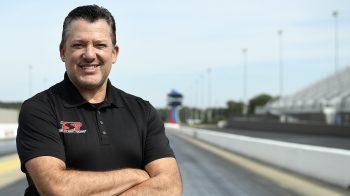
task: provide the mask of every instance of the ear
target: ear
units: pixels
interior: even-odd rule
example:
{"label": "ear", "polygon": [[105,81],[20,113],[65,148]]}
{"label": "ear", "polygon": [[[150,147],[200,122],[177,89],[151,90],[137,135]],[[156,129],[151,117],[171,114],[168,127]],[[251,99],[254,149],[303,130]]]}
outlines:
{"label": "ear", "polygon": [[63,44],[60,44],[59,47],[60,56],[62,61],[65,62],[65,49]]}
{"label": "ear", "polygon": [[119,53],[119,49],[118,45],[115,45],[114,47],[112,57],[113,55],[113,65],[116,61]]}

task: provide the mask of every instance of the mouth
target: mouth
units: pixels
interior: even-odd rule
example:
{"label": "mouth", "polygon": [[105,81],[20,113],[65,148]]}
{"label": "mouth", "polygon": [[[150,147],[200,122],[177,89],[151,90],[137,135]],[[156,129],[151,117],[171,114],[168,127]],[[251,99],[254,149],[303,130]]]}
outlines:
{"label": "mouth", "polygon": [[79,65],[80,68],[84,70],[88,70],[86,71],[91,70],[95,70],[95,68],[101,66],[98,64],[92,64],[94,65],[87,64],[86,64]]}

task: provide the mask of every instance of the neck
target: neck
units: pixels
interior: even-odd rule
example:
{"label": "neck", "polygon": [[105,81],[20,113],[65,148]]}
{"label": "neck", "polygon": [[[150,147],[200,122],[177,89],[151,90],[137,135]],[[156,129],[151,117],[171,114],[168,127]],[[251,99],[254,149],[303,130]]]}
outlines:
{"label": "neck", "polygon": [[78,87],[79,92],[81,95],[87,102],[92,103],[100,103],[104,101],[106,97],[107,87],[107,83],[106,81],[103,85],[98,88],[94,89],[79,89]]}

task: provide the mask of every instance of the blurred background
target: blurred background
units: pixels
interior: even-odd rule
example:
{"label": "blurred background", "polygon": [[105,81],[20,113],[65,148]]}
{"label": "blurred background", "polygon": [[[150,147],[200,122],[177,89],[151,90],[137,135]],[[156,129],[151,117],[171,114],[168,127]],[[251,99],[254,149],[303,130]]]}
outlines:
{"label": "blurred background", "polygon": [[[0,137],[0,152],[4,161],[0,163],[0,176],[10,179],[1,168],[6,162],[8,156],[16,152],[13,138],[16,134],[18,112],[23,101],[59,82],[63,79],[65,68],[60,59],[58,47],[61,37],[63,20],[70,10],[78,6],[88,4],[97,4],[107,8],[115,17],[117,28],[117,40],[120,50],[117,63],[113,65],[110,80],[116,87],[150,101],[158,110],[162,118],[166,123],[170,141],[178,155],[185,182],[184,195],[315,195],[316,187],[297,192],[294,188],[280,189],[283,185],[268,184],[267,188],[260,184],[262,180],[246,183],[245,178],[233,179],[229,171],[222,171],[222,178],[209,174],[206,178],[215,178],[207,190],[201,186],[192,183],[198,179],[199,173],[193,174],[194,169],[198,162],[191,162],[194,167],[188,167],[184,164],[189,162],[185,157],[203,153],[183,150],[185,140],[178,136],[179,131],[191,138],[199,134],[200,130],[274,140],[314,146],[326,147],[321,152],[326,152],[330,149],[343,150],[345,155],[338,160],[349,164],[350,130],[350,2],[346,0],[312,0],[306,1],[268,0],[264,1],[252,0],[241,1],[231,0],[194,0],[102,1],[16,1],[0,2],[0,16],[3,20],[0,41],[3,45],[0,47],[2,74],[0,78]],[[328,176],[320,177],[297,170],[295,175],[300,175],[323,187],[328,187],[340,195],[350,194],[346,188],[350,185],[350,178],[345,176],[341,179],[327,180]],[[6,194],[19,195],[25,186],[22,176],[1,185]],[[230,152],[293,172],[293,168],[283,166],[234,148]],[[228,169],[235,174],[243,168],[234,169],[225,161],[212,164]],[[220,159],[216,155],[204,155],[200,159]],[[213,188],[213,184],[227,183],[227,187]],[[250,187],[258,187],[255,192],[244,192]],[[329,161],[331,155],[327,156],[317,161]],[[261,192],[262,189],[278,190],[275,192]],[[221,145],[220,149],[231,149]],[[218,189],[226,191],[209,192]],[[185,128],[192,128],[187,133]],[[236,141],[229,141],[228,146]],[[208,143],[214,142],[202,140]]]}

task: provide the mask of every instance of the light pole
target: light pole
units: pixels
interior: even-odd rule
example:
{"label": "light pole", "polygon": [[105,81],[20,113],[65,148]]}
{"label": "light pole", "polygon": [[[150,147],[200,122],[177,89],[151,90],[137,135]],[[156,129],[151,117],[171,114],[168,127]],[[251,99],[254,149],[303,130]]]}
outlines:
{"label": "light pole", "polygon": [[211,70],[212,72],[211,68],[209,68],[207,69],[208,85],[208,95],[207,100],[208,98],[207,103],[207,107],[210,108],[211,106]]}
{"label": "light pole", "polygon": [[204,117],[205,101],[205,85],[204,74],[201,74],[200,77],[200,99],[201,97],[200,106],[200,117],[202,123],[204,121]]}
{"label": "light pole", "polygon": [[280,116],[280,121],[284,123],[285,121],[285,110],[286,112],[285,105],[285,101],[283,98],[283,75],[284,77],[283,70],[283,42],[282,35],[283,37],[283,32],[282,30],[278,30],[277,32],[279,39],[279,94],[280,98],[279,101],[281,102],[280,111],[281,115]]}
{"label": "light pole", "polygon": [[277,31],[279,38],[279,94],[281,99],[283,95],[283,52],[282,54],[283,46],[283,42],[282,38],[283,32],[282,30],[278,30],[278,33]]}
{"label": "light pole", "polygon": [[28,89],[29,97],[31,97],[32,93],[32,67],[33,69],[32,65],[28,65]]}
{"label": "light pole", "polygon": [[[192,83],[190,83],[189,88],[188,94],[188,98],[187,98],[189,103],[188,106],[189,104],[188,108],[189,108],[190,119],[193,119],[193,109],[194,105],[193,107],[194,101],[194,96],[192,87]],[[188,121],[189,123],[191,122],[189,121]]]}
{"label": "light pole", "polygon": [[195,88],[195,102],[194,106],[195,110],[195,118],[196,120],[199,119],[199,111],[198,113],[199,109],[199,84],[198,80],[195,80],[195,86],[194,84]]}
{"label": "light pole", "polygon": [[242,111],[244,116],[245,115],[246,115],[248,111],[247,104],[248,106],[247,100],[246,102],[247,88],[247,61],[246,63],[247,59],[246,60],[247,53],[247,49],[245,48],[242,49],[243,59],[243,111]]}
{"label": "light pole", "polygon": [[207,111],[207,115],[208,121],[210,124],[212,117],[211,110],[210,106],[211,108],[211,95],[212,97],[211,92],[211,68],[209,68],[207,69],[208,79],[208,96],[207,100],[208,98]]}
{"label": "light pole", "polygon": [[[338,11],[334,10],[332,14],[334,18],[334,58],[335,74],[337,74],[339,65],[339,50],[338,33],[338,15],[339,15]],[[337,120],[341,118],[337,118],[340,117],[338,111],[336,112],[335,123],[337,124],[341,124],[341,122]],[[337,82],[339,87],[337,88],[341,88],[341,84],[340,79],[338,74],[337,76]]]}
{"label": "light pole", "polygon": [[334,20],[334,58],[335,74],[338,70],[338,54],[339,56],[338,52],[339,48],[338,50],[338,19],[337,21],[338,17],[338,13],[339,15],[338,11],[333,11],[332,16],[333,14]]}

